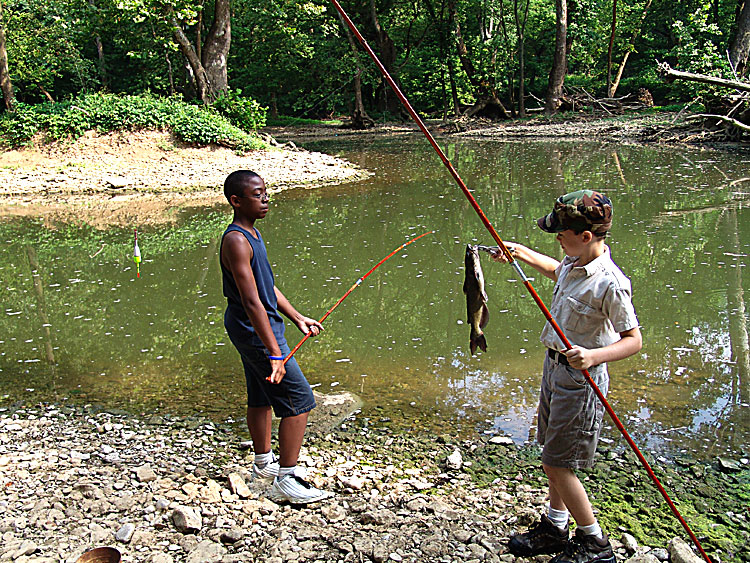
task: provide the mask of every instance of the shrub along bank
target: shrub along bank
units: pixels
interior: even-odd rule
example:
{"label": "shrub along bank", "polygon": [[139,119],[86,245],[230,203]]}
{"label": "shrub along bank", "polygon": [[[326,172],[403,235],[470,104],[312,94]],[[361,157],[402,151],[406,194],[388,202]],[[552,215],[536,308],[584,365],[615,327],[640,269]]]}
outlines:
{"label": "shrub along bank", "polygon": [[217,144],[245,151],[266,147],[254,131],[265,125],[265,109],[253,100],[242,98],[239,94],[230,93],[221,98],[212,106],[188,104],[177,97],[159,97],[147,94],[143,95],[121,96],[112,94],[97,93],[81,95],[68,101],[30,105],[19,103],[15,112],[0,114],[0,147],[13,148],[29,144],[36,135],[43,134],[45,141],[75,140],[91,129],[101,133],[125,130],[160,129],[171,131],[178,140],[197,145]]}

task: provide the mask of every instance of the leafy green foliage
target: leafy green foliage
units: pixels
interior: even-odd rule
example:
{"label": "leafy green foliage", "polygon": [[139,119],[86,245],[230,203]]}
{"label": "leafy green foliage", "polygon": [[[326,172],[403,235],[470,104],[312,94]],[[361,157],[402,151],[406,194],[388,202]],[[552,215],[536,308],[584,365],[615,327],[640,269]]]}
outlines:
{"label": "leafy green foliage", "polygon": [[[189,100],[193,94],[184,56],[175,42],[173,20],[195,46],[207,36],[215,1],[161,0],[6,0],[2,3],[10,72],[18,101],[26,104],[50,100],[67,100],[80,107],[80,95],[97,91],[130,94],[180,95]],[[275,118],[280,114],[301,118],[326,119],[352,111],[354,78],[360,70],[364,105],[370,117],[392,117],[383,103],[384,81],[361,47],[353,51],[334,7],[326,0],[232,0],[232,45],[227,62],[230,90],[217,100],[214,111],[242,130],[251,131],[265,125],[265,112]],[[452,109],[454,93],[463,109],[475,102],[482,91],[493,90],[508,108],[518,105],[521,29],[526,3],[513,0],[459,0],[455,2],[379,0],[373,4],[381,32],[392,40],[392,72],[416,110],[424,115],[437,115]],[[707,103],[723,92],[713,87],[680,81],[668,84],[655,74],[655,59],[682,70],[730,77],[725,53],[737,28],[735,0],[638,0],[618,1],[612,56],[613,75],[628,54],[617,96],[648,88],[658,105],[685,103],[700,97]],[[613,0],[579,0],[569,4],[567,85],[580,86],[597,97],[605,94]],[[545,95],[555,42],[555,3],[548,0],[528,0],[528,13],[523,35],[526,105],[533,108]],[[384,60],[370,2],[340,2],[375,52]],[[52,136],[76,133],[93,121],[82,112],[61,117],[59,109],[39,109]],[[38,118],[17,117],[10,135],[13,144],[26,139]],[[224,133],[207,133],[204,125],[187,127],[184,116],[175,118],[188,138],[220,138]],[[469,52],[462,61],[456,48],[458,29]],[[107,119],[128,121],[115,111]]]}
{"label": "leafy green foliage", "polygon": [[15,147],[28,143],[36,133],[44,132],[48,140],[76,139],[89,130],[95,130],[101,133],[120,130],[134,130],[148,128],[170,129],[180,140],[201,145],[215,143],[247,151],[264,145],[256,136],[234,125],[212,108],[185,103],[177,97],[161,98],[149,95],[135,96],[121,96],[99,93],[80,96],[68,102],[28,105],[19,102],[17,112],[0,116],[0,142],[8,146]]}
{"label": "leafy green foliage", "polygon": [[[677,66],[698,73],[715,76],[730,76],[730,70],[727,58],[723,54],[725,50],[724,34],[716,22],[712,22],[708,6],[701,6],[698,10],[686,16],[685,20],[676,20],[673,24],[673,29],[678,39],[677,45],[671,50],[677,62]],[[690,82],[680,81],[676,85],[677,90],[695,98],[701,96],[718,97],[723,88]]]}
{"label": "leafy green foliage", "polygon": [[256,100],[249,98],[243,97],[241,90],[230,90],[223,94],[213,103],[213,107],[222,115],[229,119],[231,123],[245,130],[257,130],[265,126],[266,120],[266,112],[267,108],[262,107]]}
{"label": "leafy green foliage", "polygon": [[40,0],[32,2],[25,0],[5,0],[3,7],[3,15],[7,37],[7,48],[11,74],[21,98],[28,97],[38,98],[51,95],[58,91],[84,91],[96,85],[97,75],[95,61],[85,52],[84,45],[89,41],[85,10],[80,3],[69,0]]}

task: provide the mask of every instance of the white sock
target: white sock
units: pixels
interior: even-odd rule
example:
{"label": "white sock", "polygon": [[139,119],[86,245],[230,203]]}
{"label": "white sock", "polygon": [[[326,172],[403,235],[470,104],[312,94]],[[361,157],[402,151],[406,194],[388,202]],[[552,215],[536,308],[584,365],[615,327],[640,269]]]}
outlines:
{"label": "white sock", "polygon": [[259,469],[264,467],[273,461],[273,455],[271,451],[261,454],[255,454],[254,463]]}
{"label": "white sock", "polygon": [[280,480],[290,475],[294,475],[296,468],[296,464],[295,466],[287,467],[280,467],[278,475],[278,479]]}
{"label": "white sock", "polygon": [[603,538],[603,533],[601,527],[596,519],[593,524],[585,526],[578,526],[582,531],[585,535],[593,535],[599,539]]}
{"label": "white sock", "polygon": [[568,523],[569,518],[569,514],[568,510],[559,510],[555,509],[550,506],[548,509],[547,517],[558,529],[564,530]]}

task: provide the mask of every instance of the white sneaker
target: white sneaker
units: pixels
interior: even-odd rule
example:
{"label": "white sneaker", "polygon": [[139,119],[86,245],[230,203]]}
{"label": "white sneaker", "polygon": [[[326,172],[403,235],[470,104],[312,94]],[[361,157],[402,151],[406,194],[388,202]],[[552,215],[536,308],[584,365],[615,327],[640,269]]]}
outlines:
{"label": "white sneaker", "polygon": [[331,493],[316,488],[302,478],[295,475],[289,475],[280,479],[276,477],[268,495],[270,499],[278,503],[284,502],[288,502],[292,504],[306,504],[315,502],[331,497]]}
{"label": "white sneaker", "polygon": [[253,479],[272,479],[278,476],[280,465],[275,455],[271,462],[260,468],[257,465],[253,464],[253,472],[252,470]]}

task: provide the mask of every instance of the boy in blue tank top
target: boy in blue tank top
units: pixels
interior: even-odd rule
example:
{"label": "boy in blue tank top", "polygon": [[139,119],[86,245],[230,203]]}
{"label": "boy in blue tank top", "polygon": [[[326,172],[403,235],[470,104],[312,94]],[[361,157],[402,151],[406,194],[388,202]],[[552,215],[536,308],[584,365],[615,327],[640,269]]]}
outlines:
{"label": "boy in blue tank top", "polygon": [[[255,451],[254,478],[274,480],[268,497],[278,502],[306,504],[327,498],[330,494],[314,487],[295,473],[309,413],[316,406],[311,387],[293,357],[285,365],[283,359],[291,352],[284,337],[285,328],[282,314],[290,319],[303,333],[315,336],[323,329],[320,323],[299,313],[276,286],[263,239],[254,222],[265,217],[269,208],[269,199],[263,179],[253,171],[241,170],[231,173],[225,180],[224,193],[234,212],[233,220],[222,237],[220,256],[223,290],[228,303],[225,315],[225,327],[231,341],[240,354],[245,373],[248,398],[247,423]],[[279,445],[279,459],[275,458],[271,451],[272,410],[281,420],[278,431]]]}

